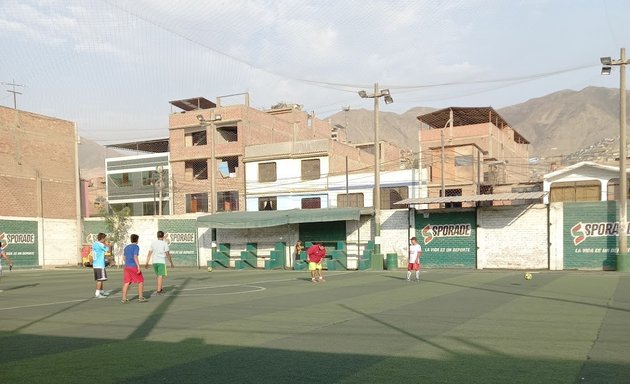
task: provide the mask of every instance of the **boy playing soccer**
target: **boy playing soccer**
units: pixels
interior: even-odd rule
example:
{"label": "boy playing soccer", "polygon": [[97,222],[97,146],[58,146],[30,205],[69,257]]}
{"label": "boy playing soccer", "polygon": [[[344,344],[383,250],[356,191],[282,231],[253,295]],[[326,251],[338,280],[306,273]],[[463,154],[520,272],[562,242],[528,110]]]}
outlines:
{"label": "boy playing soccer", "polygon": [[104,283],[107,279],[107,275],[105,267],[105,254],[109,247],[105,244],[106,234],[100,232],[97,236],[97,240],[92,244],[93,264],[94,277],[96,282],[95,298],[106,298],[109,294],[104,291]]}
{"label": "boy playing soccer", "polygon": [[411,237],[411,244],[409,248],[408,269],[406,279],[408,281],[410,281],[412,271],[415,271],[416,280],[419,282],[420,281],[420,277],[419,273],[420,269],[420,259],[422,252],[421,247],[418,243],[416,237]]}
{"label": "boy playing soccer", "polygon": [[143,295],[143,289],[144,277],[143,277],[138,259],[139,251],[139,246],[137,245],[139,237],[137,234],[132,234],[130,237],[131,244],[128,244],[124,249],[124,276],[121,302],[124,304],[129,303],[127,296],[129,286],[133,283],[138,283],[138,302],[147,302]]}
{"label": "boy playing soccer", "polygon": [[171,267],[174,268],[168,244],[163,240],[164,236],[164,231],[157,231],[157,239],[152,242],[147,258],[145,269],[149,267],[148,266],[152,256],[153,256],[153,268],[157,278],[157,286],[156,295],[164,295],[163,286],[163,280],[166,275],[167,277],[166,262],[167,256]]}

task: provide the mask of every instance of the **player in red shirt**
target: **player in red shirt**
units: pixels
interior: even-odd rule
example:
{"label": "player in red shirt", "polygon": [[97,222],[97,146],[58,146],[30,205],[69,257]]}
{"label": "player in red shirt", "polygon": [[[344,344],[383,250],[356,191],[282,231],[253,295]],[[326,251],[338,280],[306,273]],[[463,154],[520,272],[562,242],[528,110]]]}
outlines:
{"label": "player in red shirt", "polygon": [[[307,251],[307,255],[309,263],[309,270],[311,274],[312,282],[322,282],[324,281],[321,261],[325,258],[326,254],[326,250],[324,246],[320,243],[313,243],[312,247],[309,247]],[[319,275],[318,279],[315,278]]]}

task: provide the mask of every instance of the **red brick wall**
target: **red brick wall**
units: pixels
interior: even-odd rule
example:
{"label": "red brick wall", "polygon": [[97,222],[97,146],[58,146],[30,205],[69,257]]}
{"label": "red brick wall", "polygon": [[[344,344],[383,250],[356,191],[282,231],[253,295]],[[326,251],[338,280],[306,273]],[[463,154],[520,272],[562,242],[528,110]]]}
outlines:
{"label": "red brick wall", "polygon": [[37,217],[42,210],[45,218],[75,219],[77,214],[77,187],[75,154],[76,138],[74,123],[50,117],[4,107],[0,107],[0,201],[0,216]]}

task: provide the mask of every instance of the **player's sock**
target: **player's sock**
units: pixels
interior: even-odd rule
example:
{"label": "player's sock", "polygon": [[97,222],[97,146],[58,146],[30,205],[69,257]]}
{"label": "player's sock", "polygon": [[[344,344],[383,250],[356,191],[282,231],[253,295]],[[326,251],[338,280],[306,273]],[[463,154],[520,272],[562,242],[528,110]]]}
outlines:
{"label": "player's sock", "polygon": [[95,293],[95,295],[96,297],[100,296],[100,290],[96,290]]}
{"label": "player's sock", "polygon": [[419,271],[416,271],[416,279],[419,281],[420,280],[420,276]]}

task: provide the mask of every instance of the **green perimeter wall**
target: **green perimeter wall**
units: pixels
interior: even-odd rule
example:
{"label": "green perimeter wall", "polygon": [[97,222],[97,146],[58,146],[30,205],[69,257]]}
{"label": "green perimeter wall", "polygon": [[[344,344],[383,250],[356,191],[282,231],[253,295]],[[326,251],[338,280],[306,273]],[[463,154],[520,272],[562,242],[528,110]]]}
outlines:
{"label": "green perimeter wall", "polygon": [[165,240],[168,244],[175,266],[198,266],[197,230],[197,222],[193,219],[159,219],[159,229],[165,233]]}
{"label": "green perimeter wall", "polygon": [[111,234],[108,229],[105,220],[93,221],[87,221],[83,220],[83,235],[81,240],[82,244],[87,244],[91,245],[96,240],[98,233],[104,233],[110,236]]}
{"label": "green perimeter wall", "polygon": [[421,261],[422,267],[447,268],[476,268],[476,211],[472,211],[437,213],[429,213],[427,218],[424,213],[420,212],[416,214],[415,222],[416,226],[416,236],[423,250]]}
{"label": "green perimeter wall", "polygon": [[[38,225],[37,221],[14,220],[0,220],[0,241],[4,250],[13,263],[15,268],[40,268],[39,264],[38,243],[39,239],[38,230]],[[3,258],[4,266],[8,266]]]}
{"label": "green perimeter wall", "polygon": [[618,235],[617,228],[618,224],[617,205],[613,200],[604,202],[588,202],[564,203],[563,210],[563,229],[564,269],[602,269],[607,270],[616,269],[616,255],[618,251],[617,245]]}

